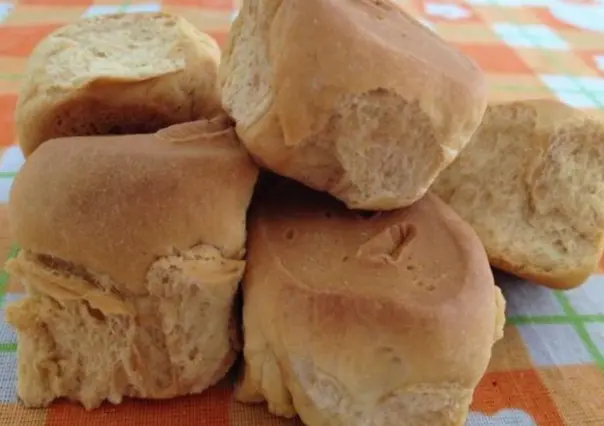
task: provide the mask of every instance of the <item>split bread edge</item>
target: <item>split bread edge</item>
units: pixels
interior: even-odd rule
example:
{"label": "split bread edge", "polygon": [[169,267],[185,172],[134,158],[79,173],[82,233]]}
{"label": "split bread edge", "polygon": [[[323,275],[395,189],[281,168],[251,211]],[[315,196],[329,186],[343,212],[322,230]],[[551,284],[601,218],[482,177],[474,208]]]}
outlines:
{"label": "split bread edge", "polygon": [[514,275],[554,289],[569,289],[579,286],[598,269],[604,246],[604,122],[556,100],[538,99],[494,104],[489,106],[481,125],[464,151],[438,178],[432,189],[476,230],[486,249],[492,265]]}

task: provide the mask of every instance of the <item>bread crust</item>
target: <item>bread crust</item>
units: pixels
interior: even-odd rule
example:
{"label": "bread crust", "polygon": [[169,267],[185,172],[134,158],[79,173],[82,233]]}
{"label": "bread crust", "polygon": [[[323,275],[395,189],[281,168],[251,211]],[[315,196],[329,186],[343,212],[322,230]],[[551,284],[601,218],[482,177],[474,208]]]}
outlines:
{"label": "bread crust", "polygon": [[494,283],[484,250],[475,234],[450,208],[430,194],[406,210],[382,213],[367,219],[329,198],[288,183],[281,189],[271,188],[256,204],[250,216],[248,264],[243,282],[244,374],[237,391],[238,399],[245,402],[267,401],[271,413],[288,417],[298,414],[306,425],[396,425],[402,419],[415,426],[463,425],[473,390],[487,367],[493,343],[502,336],[504,301]]}
{"label": "bread crust", "polygon": [[217,247],[226,258],[243,259],[246,235],[245,223],[247,210],[258,174],[258,169],[238,140],[229,119],[223,116],[210,120],[204,120],[172,126],[150,135],[97,136],[55,139],[43,144],[27,161],[15,179],[11,190],[8,211],[11,233],[16,243],[23,248],[85,266],[99,273],[108,275],[118,283],[120,292],[135,294],[144,293],[145,275],[153,260],[173,253],[173,249],[184,250],[201,243]]}
{"label": "bread crust", "polygon": [[81,20],[62,27],[52,33],[37,45],[29,58],[18,98],[15,121],[19,143],[25,155],[29,156],[41,143],[53,138],[84,135],[151,133],[169,125],[210,117],[221,111],[217,79],[220,51],[215,40],[198,30],[182,18],[164,13],[134,13],[105,15]]}
{"label": "bread crust", "polygon": [[442,173],[433,187],[435,192],[473,226],[486,248],[491,264],[505,271],[536,283],[556,289],[571,289],[581,284],[597,269],[604,245],[604,175],[601,165],[604,157],[604,123],[555,100],[531,100],[490,104],[481,126],[466,149],[453,164]]}
{"label": "bread crust", "polygon": [[326,191],[345,202],[351,208],[386,210],[409,205],[421,198],[439,172],[453,160],[478,126],[486,105],[486,89],[482,73],[474,63],[405,13],[393,1],[277,0],[247,0],[243,5],[224,50],[219,76],[224,107],[237,122],[237,133],[257,161],[278,174],[295,179],[317,190]]}

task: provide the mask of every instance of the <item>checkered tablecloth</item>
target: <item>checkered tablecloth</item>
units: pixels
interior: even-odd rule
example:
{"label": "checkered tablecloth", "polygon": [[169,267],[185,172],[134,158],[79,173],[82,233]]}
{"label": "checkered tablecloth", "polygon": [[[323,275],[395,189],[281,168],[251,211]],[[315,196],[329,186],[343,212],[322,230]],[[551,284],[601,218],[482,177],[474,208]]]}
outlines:
{"label": "checkered tablecloth", "polygon": [[[468,426],[604,426],[604,277],[594,276],[581,288],[564,293],[554,292],[507,277],[498,279],[508,301],[508,323],[504,340],[496,346],[490,367],[476,391]],[[540,97],[556,97],[573,106],[586,109],[604,118],[604,0],[407,0],[400,3],[424,23],[474,58],[487,74],[492,99],[507,100]],[[81,17],[114,12],[156,11],[161,9],[182,14],[222,43],[237,8],[236,2],[229,0],[168,0],[160,1],[80,0],[0,0],[0,261],[14,255],[16,250],[8,235],[5,205],[13,177],[24,160],[14,144],[13,117],[17,87],[29,52],[40,39],[59,26]],[[60,402],[45,410],[26,410],[18,404],[15,392],[16,335],[0,320],[0,426],[139,426],[237,426],[300,425],[295,421],[280,420],[267,415],[263,407],[243,406],[232,401],[231,387],[223,385],[202,395],[165,402],[130,401],[120,406],[105,406],[89,414],[76,405]],[[0,276],[0,318],[3,304],[22,296],[22,288],[3,272]]]}

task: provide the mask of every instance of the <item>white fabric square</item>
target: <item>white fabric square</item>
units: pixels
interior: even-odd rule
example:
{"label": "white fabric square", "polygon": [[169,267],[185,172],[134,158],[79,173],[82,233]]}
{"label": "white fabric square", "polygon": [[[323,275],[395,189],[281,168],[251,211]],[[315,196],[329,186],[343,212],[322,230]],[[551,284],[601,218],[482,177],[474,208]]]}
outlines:
{"label": "white fabric square", "polygon": [[517,328],[527,348],[533,362],[536,367],[545,367],[550,366],[580,364],[589,363],[593,361],[590,354],[578,335],[573,326],[569,324],[535,324],[533,325],[518,325]]}
{"label": "white fabric square", "polygon": [[13,403],[17,402],[16,386],[17,380],[17,362],[16,353],[12,352],[8,352],[4,353],[0,353],[0,403]]}
{"label": "white fabric square", "polygon": [[15,173],[19,171],[23,164],[25,160],[23,154],[18,146],[13,145],[7,148],[4,152],[0,161],[0,173]]}
{"label": "white fabric square", "polygon": [[10,177],[0,176],[0,204],[5,204],[8,202],[10,190],[12,185],[13,179],[14,178]]}
{"label": "white fabric square", "polygon": [[597,275],[593,275],[581,286],[577,288],[569,290],[564,293],[574,311],[579,315],[604,315],[604,276]]}

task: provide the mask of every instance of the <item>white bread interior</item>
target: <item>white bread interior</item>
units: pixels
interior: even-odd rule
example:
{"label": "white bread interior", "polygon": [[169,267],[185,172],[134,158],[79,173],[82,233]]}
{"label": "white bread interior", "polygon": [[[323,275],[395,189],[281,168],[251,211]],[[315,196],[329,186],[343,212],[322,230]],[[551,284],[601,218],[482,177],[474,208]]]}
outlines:
{"label": "white bread interior", "polygon": [[[14,182],[8,209],[12,235],[22,249],[17,257],[7,263],[7,271],[26,286],[27,297],[6,307],[6,319],[18,332],[18,394],[26,406],[42,407],[61,397],[80,402],[88,409],[97,407],[105,400],[118,404],[123,397],[166,398],[201,392],[221,379],[232,365],[239,349],[233,303],[245,265],[244,257],[246,214],[258,172],[227,120],[221,118],[172,126],[152,135],[106,136],[55,139],[41,145],[28,160]],[[56,167],[60,161],[70,167]]]}
{"label": "white bread interior", "polygon": [[485,246],[492,265],[515,275],[553,288],[566,289],[580,285],[597,269],[604,245],[604,123],[560,102],[552,100],[531,100],[489,105],[482,124],[470,143],[454,163],[443,172],[433,187],[435,192],[475,229]]}
{"label": "white bread interior", "polygon": [[101,134],[151,133],[169,125],[212,116],[221,109],[217,78],[220,50],[214,39],[198,30],[182,18],[163,13],[135,13],[106,15],[79,20],[55,31],[37,45],[29,58],[18,98],[16,113],[16,128],[20,145],[25,155],[30,155],[41,143],[52,138]]}
{"label": "white bread interior", "polygon": [[423,196],[439,172],[451,162],[468,141],[479,124],[486,107],[486,89],[483,74],[474,63],[407,14],[394,1],[308,0],[245,0],[233,25],[222,57],[219,75],[223,106],[236,121],[238,134],[257,162],[278,174],[295,179],[317,190],[326,191],[345,202],[348,207],[375,210],[387,210],[409,205]]}
{"label": "white bread interior", "polygon": [[435,196],[429,194],[408,209],[371,215],[348,210],[340,203],[299,186],[287,184],[280,189],[273,188],[260,195],[250,214],[247,265],[243,285],[244,373],[235,396],[242,402],[255,403],[266,401],[270,412],[285,417],[299,415],[303,423],[310,426],[436,426],[460,426],[464,424],[474,388],[486,370],[493,343],[502,337],[505,301],[494,282],[484,249],[472,229]]}

